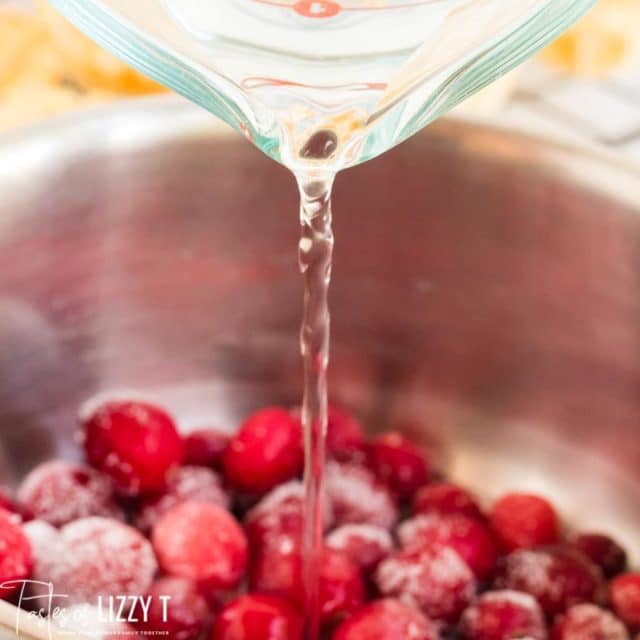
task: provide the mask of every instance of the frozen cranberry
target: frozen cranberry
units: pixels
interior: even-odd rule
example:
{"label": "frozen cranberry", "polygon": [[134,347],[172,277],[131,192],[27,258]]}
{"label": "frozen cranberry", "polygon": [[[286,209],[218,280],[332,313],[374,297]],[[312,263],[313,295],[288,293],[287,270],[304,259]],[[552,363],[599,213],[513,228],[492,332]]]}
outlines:
{"label": "frozen cranberry", "polygon": [[428,461],[423,451],[412,442],[397,432],[390,432],[379,435],[371,444],[369,450],[370,464],[379,478],[397,495],[402,499],[409,498],[428,481],[430,473]]}
{"label": "frozen cranberry", "polygon": [[570,608],[564,615],[559,617],[554,624],[551,631],[551,640],[629,640],[629,634],[622,622],[611,613],[592,604],[582,604]]}
{"label": "frozen cranberry", "polygon": [[253,494],[263,494],[279,484],[298,476],[302,472],[304,458],[301,423],[290,412],[279,408],[267,408],[254,413],[243,423],[226,450],[224,458],[224,470],[227,478],[236,489]]}
{"label": "frozen cranberry", "polygon": [[627,565],[627,555],[625,550],[610,537],[602,534],[592,533],[583,533],[575,536],[570,540],[570,544],[579,550],[594,562],[602,571],[605,577],[610,578],[624,571]]}
{"label": "frozen cranberry", "polygon": [[475,499],[468,491],[454,484],[446,482],[440,482],[427,485],[422,488],[415,494],[413,502],[413,512],[417,514],[437,513],[444,514],[461,514],[474,519],[484,520],[484,516]]}
{"label": "frozen cranberry", "polygon": [[[332,622],[341,617],[352,613],[361,606],[365,598],[365,587],[359,567],[345,555],[328,548],[321,551],[319,594],[321,618],[324,623]],[[252,591],[274,594],[283,598],[299,609],[304,605],[303,563],[300,547],[287,539],[279,548],[273,547],[259,552],[253,563],[250,579],[250,587]]]}
{"label": "frozen cranberry", "polygon": [[126,495],[134,495],[161,490],[165,483],[168,473],[183,460],[183,444],[172,419],[165,411],[148,403],[132,401],[112,401],[102,404],[83,420],[84,432],[84,446],[89,464],[108,475],[119,492]]}
{"label": "frozen cranberry", "polygon": [[388,489],[377,481],[375,475],[368,469],[358,464],[348,463],[329,462],[326,467],[325,481],[326,493],[332,505],[336,524],[370,524],[391,529],[398,518],[398,510],[394,500]]}
{"label": "frozen cranberry", "polygon": [[[92,640],[131,640],[137,637],[133,627],[126,622],[119,620],[110,620],[108,615],[102,608],[84,603],[61,608],[56,613],[55,620],[56,626],[67,632],[73,632],[81,635],[81,637],[92,638]],[[64,637],[64,633],[55,635]]]}
{"label": "frozen cranberry", "polygon": [[301,615],[287,602],[277,597],[269,595],[250,594],[239,597],[227,604],[216,619],[211,640],[302,640],[303,622]]}
{"label": "frozen cranberry", "polygon": [[490,531],[486,525],[479,521],[460,514],[441,515],[432,513],[428,515],[422,515],[406,521],[398,527],[398,538],[404,547],[410,549],[421,549],[433,547],[452,547],[468,565],[479,579],[485,579],[492,573],[497,559],[497,550]]}
{"label": "frozen cranberry", "polygon": [[170,476],[164,489],[161,494],[145,496],[141,501],[135,521],[135,525],[144,532],[150,531],[160,518],[174,506],[188,501],[209,502],[227,509],[229,505],[229,499],[221,484],[219,476],[213,471],[204,467],[186,466],[178,469]]}
{"label": "frozen cranberry", "polygon": [[511,589],[528,593],[536,598],[547,616],[552,617],[565,611],[573,605],[588,602],[594,602],[600,597],[602,588],[602,578],[600,570],[581,553],[570,547],[557,546],[543,549],[531,550],[516,550],[499,562],[495,584],[498,588]]}
{"label": "frozen cranberry", "polygon": [[455,623],[461,613],[470,603],[475,593],[476,584],[472,571],[456,551],[450,548],[439,547],[434,549],[426,548],[421,551],[400,551],[383,560],[376,570],[374,580],[381,594],[398,598],[407,604],[419,609],[432,619],[449,623]]}
{"label": "frozen cranberry", "polygon": [[504,496],[494,504],[490,516],[490,523],[497,538],[503,549],[508,552],[517,549],[534,547],[556,543],[559,536],[558,520],[555,510],[548,501],[536,495],[513,493]]}
{"label": "frozen cranberry", "polygon": [[19,516],[4,510],[0,510],[0,586],[0,598],[6,598],[16,591],[21,582],[30,577],[34,562],[31,544],[21,527],[21,520]]}
{"label": "frozen cranberry", "polygon": [[222,467],[225,451],[232,438],[227,434],[214,429],[199,429],[188,433],[184,438],[184,460],[186,465],[203,466],[212,467],[218,469]]}
{"label": "frozen cranberry", "polygon": [[514,640],[520,638],[525,638],[529,640],[547,640],[547,629],[543,613],[535,598],[527,594],[514,591],[505,590],[484,593],[469,607],[464,612],[461,619],[461,632],[464,640]]}
{"label": "frozen cranberry", "polygon": [[114,497],[112,485],[107,478],[89,467],[60,460],[40,464],[26,476],[19,489],[18,496],[37,519],[44,520],[58,527],[77,519],[92,516],[100,516],[123,519],[123,514]]}
{"label": "frozen cranberry", "polygon": [[610,583],[610,600],[613,608],[617,615],[633,630],[640,630],[640,573],[627,573],[617,577]]}
{"label": "frozen cranberry", "polygon": [[131,617],[135,619],[137,628],[144,636],[157,635],[163,635],[176,640],[194,640],[200,637],[210,616],[208,605],[203,596],[199,594],[195,584],[188,579],[176,577],[165,577],[155,580],[143,598],[149,607],[145,610],[139,603],[134,606]]}
{"label": "frozen cranberry", "polygon": [[337,528],[330,533],[326,539],[326,545],[330,548],[343,553],[349,557],[367,573],[373,571],[383,559],[389,555],[393,549],[393,539],[388,530],[373,525],[361,524],[347,524]]}
{"label": "frozen cranberry", "polygon": [[161,568],[168,574],[184,577],[206,585],[213,589],[230,589],[238,585],[244,574],[247,564],[247,540],[241,527],[229,512],[213,503],[186,502],[171,508],[157,523],[153,529],[152,540]]}
{"label": "frozen cranberry", "polygon": [[328,412],[326,443],[328,454],[336,459],[344,461],[353,460],[363,460],[366,445],[361,423],[354,416],[342,409],[335,406],[330,406]]}
{"label": "frozen cranberry", "polygon": [[376,601],[369,604],[340,625],[333,635],[331,640],[438,640],[439,636],[436,626],[421,613],[397,600],[389,598]]}

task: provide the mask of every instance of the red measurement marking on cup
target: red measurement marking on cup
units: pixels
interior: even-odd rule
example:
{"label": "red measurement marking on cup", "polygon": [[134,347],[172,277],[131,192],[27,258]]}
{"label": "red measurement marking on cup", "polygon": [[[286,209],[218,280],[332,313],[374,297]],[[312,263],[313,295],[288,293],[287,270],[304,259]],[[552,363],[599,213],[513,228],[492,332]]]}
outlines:
{"label": "red measurement marking on cup", "polygon": [[290,9],[292,9],[301,16],[311,18],[330,18],[335,16],[342,12],[357,11],[374,11],[400,9],[406,9],[432,3],[438,0],[418,0],[401,4],[383,4],[363,5],[361,2],[341,4],[330,0],[299,0],[291,4],[287,2],[282,2],[278,0],[252,0],[258,3]]}
{"label": "red measurement marking on cup", "polygon": [[327,18],[337,15],[341,10],[341,6],[335,2],[328,0],[302,0],[293,4],[293,9],[299,14],[306,17],[319,18]]}

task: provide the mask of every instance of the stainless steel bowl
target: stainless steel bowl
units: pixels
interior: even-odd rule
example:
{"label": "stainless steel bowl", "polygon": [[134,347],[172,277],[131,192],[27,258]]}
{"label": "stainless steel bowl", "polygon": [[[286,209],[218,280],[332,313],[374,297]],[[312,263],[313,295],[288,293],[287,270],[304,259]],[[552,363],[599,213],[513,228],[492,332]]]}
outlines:
{"label": "stainless steel bowl", "polygon": [[[445,120],[379,159],[340,176],[335,193],[336,256],[332,296],[333,328],[331,383],[334,399],[358,409],[370,430],[400,426],[430,447],[441,465],[489,499],[506,488],[537,489],[554,497],[571,523],[618,533],[638,555],[640,524],[640,173],[613,159],[481,126]],[[302,389],[297,332],[301,309],[301,285],[296,266],[297,208],[294,181],[286,171],[191,107],[174,100],[126,103],[10,136],[0,146],[0,432],[4,480],[13,481],[41,459],[55,455],[73,456],[77,407],[97,393],[129,389],[169,405],[186,428],[208,422],[233,428],[247,411],[265,403],[297,403]]]}

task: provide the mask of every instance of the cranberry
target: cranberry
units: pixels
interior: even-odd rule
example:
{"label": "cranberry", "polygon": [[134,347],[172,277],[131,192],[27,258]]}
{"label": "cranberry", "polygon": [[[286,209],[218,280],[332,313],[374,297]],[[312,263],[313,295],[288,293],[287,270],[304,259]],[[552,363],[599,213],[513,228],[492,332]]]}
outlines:
{"label": "cranberry", "polygon": [[344,461],[355,460],[363,460],[366,446],[362,425],[354,416],[342,409],[335,406],[330,406],[328,412],[326,443],[328,454],[336,459]]}
{"label": "cranberry", "polygon": [[123,520],[124,516],[114,497],[112,485],[107,478],[89,467],[60,460],[55,460],[39,465],[26,476],[21,485],[18,494],[19,499],[33,514],[35,518],[44,520],[58,527],[77,519],[92,516],[102,516]]}
{"label": "cranberry", "polygon": [[21,520],[19,516],[4,510],[0,510],[0,597],[6,598],[16,591],[20,585],[20,581],[23,581],[30,577],[34,564],[32,548],[29,540],[21,528]]}
{"label": "cranberry", "polygon": [[302,640],[303,628],[303,621],[301,616],[292,606],[282,599],[269,595],[250,594],[239,597],[228,603],[217,618],[215,623],[211,640]]}
{"label": "cranberry", "polygon": [[198,502],[185,502],[174,507],[162,516],[153,529],[152,540],[161,568],[168,574],[184,577],[206,585],[213,589],[230,589],[238,585],[245,572],[248,554],[246,537],[241,527],[229,512],[215,504]]}
{"label": "cranberry", "polygon": [[388,530],[373,525],[361,524],[346,524],[332,531],[326,539],[327,546],[348,556],[367,573],[373,571],[383,559],[387,557],[393,549],[393,539]]}
{"label": "cranberry", "polygon": [[381,562],[376,571],[374,579],[379,591],[384,595],[398,598],[407,604],[421,610],[432,619],[449,623],[455,623],[461,613],[470,603],[475,593],[476,584],[472,571],[456,551],[450,548],[440,547],[432,549],[426,548],[420,551],[401,550]]}
{"label": "cranberry", "polygon": [[604,576],[608,578],[614,577],[625,570],[627,565],[627,555],[625,550],[610,537],[602,534],[592,533],[585,533],[574,536],[569,543],[590,558],[603,572]]}
{"label": "cranberry", "polygon": [[370,524],[389,529],[392,528],[398,518],[398,510],[394,500],[388,489],[377,481],[375,476],[369,469],[354,463],[348,463],[328,462],[326,469],[325,481],[326,493],[333,508],[336,524]]}
{"label": "cranberry", "polygon": [[[330,623],[341,617],[352,613],[361,606],[365,598],[365,589],[363,579],[358,566],[344,554],[326,548],[321,551],[319,589],[320,612],[323,623]],[[303,597],[304,593],[302,552],[299,546],[287,540],[279,548],[273,547],[259,552],[253,563],[250,579],[250,586],[252,591],[267,593],[280,596],[301,610],[304,605]]]}
{"label": "cranberry", "polygon": [[210,615],[207,603],[203,596],[199,594],[195,584],[188,579],[176,577],[164,577],[156,580],[145,595],[145,600],[149,603],[146,611],[138,604],[134,607],[132,615],[137,621],[136,625],[143,635],[164,635],[176,640],[194,640],[200,637],[208,621]]}
{"label": "cranberry", "polygon": [[492,573],[497,559],[497,550],[490,531],[486,525],[479,521],[460,514],[441,515],[433,514],[418,516],[401,524],[398,529],[398,538],[404,547],[412,549],[422,549],[436,546],[453,548],[468,565],[479,579],[485,579]]}
{"label": "cranberry", "polygon": [[150,531],[160,518],[174,506],[188,501],[209,502],[227,509],[229,505],[229,499],[222,487],[219,476],[213,471],[204,467],[187,466],[179,468],[168,480],[163,492],[157,495],[150,495],[142,498],[135,521],[136,527],[145,532]]}
{"label": "cranberry", "polygon": [[184,447],[185,453],[184,458],[185,464],[197,466],[206,466],[218,469],[222,467],[225,451],[232,438],[227,434],[214,429],[199,429],[191,432],[184,437]]}
{"label": "cranberry", "polygon": [[379,435],[371,444],[369,450],[370,464],[380,479],[397,495],[402,499],[409,498],[428,481],[430,473],[429,465],[423,451],[413,443],[397,432],[390,432]]}
{"label": "cranberry", "polygon": [[537,599],[547,616],[552,617],[565,611],[573,605],[588,602],[594,602],[601,596],[602,576],[598,568],[582,554],[570,547],[557,546],[538,550],[516,550],[499,562],[495,583],[498,588],[511,589],[528,593]]}
{"label": "cranberry", "polygon": [[340,625],[333,635],[331,640],[438,640],[438,632],[434,624],[420,612],[404,604],[398,600],[389,598],[372,602]]}
{"label": "cranberry", "polygon": [[148,403],[132,401],[111,401],[101,405],[83,420],[84,432],[84,446],[89,464],[108,475],[119,492],[125,495],[134,495],[161,490],[165,483],[168,473],[181,462],[183,454],[183,444],[172,419],[165,411]]}
{"label": "cranberry", "polygon": [[508,552],[517,549],[534,547],[552,544],[558,541],[559,534],[558,519],[555,511],[549,502],[539,496],[528,494],[513,493],[506,495],[495,503],[490,514],[490,522],[494,532],[503,549]]}
{"label": "cranberry", "polygon": [[289,412],[280,408],[267,408],[254,413],[243,423],[226,450],[224,458],[224,470],[227,478],[236,489],[249,493],[263,494],[279,484],[298,476],[302,471],[304,458],[301,423]]}
{"label": "cranberry", "polygon": [[527,640],[547,640],[546,624],[542,610],[534,598],[528,594],[515,591],[504,590],[484,593],[469,607],[464,612],[461,619],[461,627],[462,637],[466,640],[514,640],[518,638],[527,638]]}
{"label": "cranberry", "polygon": [[430,513],[451,514],[458,513],[474,519],[484,520],[484,516],[475,499],[468,491],[454,484],[446,482],[440,482],[424,486],[415,494],[413,502],[413,513]]}
{"label": "cranberry", "polygon": [[610,583],[610,598],[612,606],[617,615],[633,630],[640,630],[640,573],[627,573],[617,577]]}
{"label": "cranberry", "polygon": [[557,619],[551,630],[551,640],[629,640],[629,634],[622,622],[611,613],[592,604],[581,604],[571,608],[562,616]]}

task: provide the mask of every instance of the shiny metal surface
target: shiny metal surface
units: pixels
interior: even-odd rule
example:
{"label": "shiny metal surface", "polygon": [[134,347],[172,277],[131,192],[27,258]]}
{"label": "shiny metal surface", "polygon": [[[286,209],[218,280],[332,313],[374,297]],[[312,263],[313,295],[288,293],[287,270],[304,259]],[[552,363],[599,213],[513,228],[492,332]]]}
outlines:
{"label": "shiny metal surface", "polygon": [[[482,127],[446,120],[385,156],[338,177],[335,196],[336,256],[333,292],[332,386],[334,398],[358,409],[371,430],[402,426],[433,449],[442,466],[489,498],[507,487],[542,490],[557,499],[569,521],[619,533],[636,552],[640,518],[640,173],[614,160]],[[297,403],[301,387],[297,330],[301,312],[300,281],[296,268],[297,210],[294,181],[285,171],[237,137],[219,131],[206,116],[175,100],[129,103],[9,136],[0,144],[0,426],[3,479],[14,480],[38,460],[51,455],[72,455],[77,407],[96,393],[130,389],[168,404],[186,428],[208,421],[232,429],[244,413],[265,402]]]}

